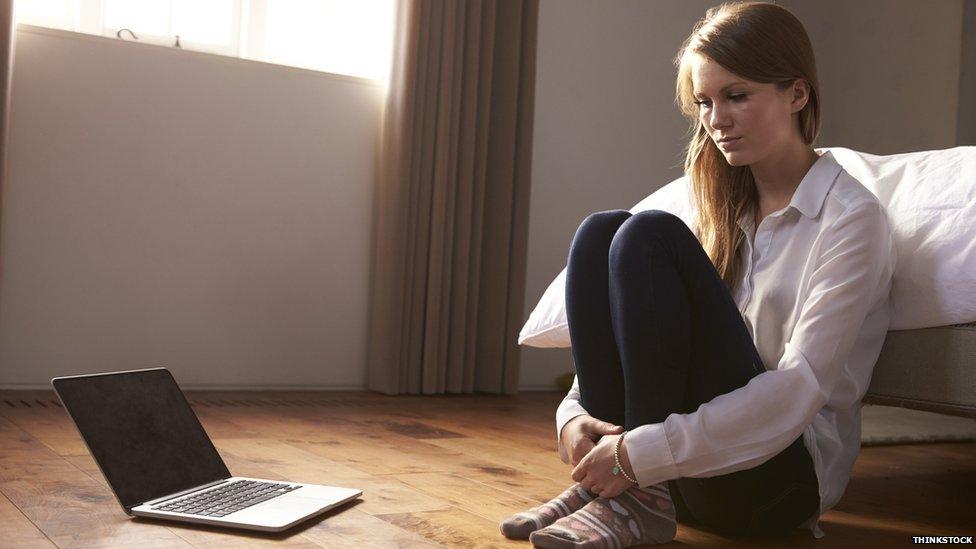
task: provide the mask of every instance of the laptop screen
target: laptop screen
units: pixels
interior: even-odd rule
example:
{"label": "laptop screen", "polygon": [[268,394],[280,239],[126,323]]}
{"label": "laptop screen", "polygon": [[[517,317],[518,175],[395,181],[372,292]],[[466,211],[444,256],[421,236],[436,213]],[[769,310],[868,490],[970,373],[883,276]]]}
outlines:
{"label": "laptop screen", "polygon": [[126,511],[146,501],[191,488],[230,477],[230,473],[168,370],[160,368],[147,370],[55,378],[52,382],[59,396],[109,483]]}

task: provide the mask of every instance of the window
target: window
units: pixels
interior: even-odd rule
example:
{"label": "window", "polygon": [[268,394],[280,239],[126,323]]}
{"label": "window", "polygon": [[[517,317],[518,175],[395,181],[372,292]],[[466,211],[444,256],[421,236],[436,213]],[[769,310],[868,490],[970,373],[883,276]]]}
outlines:
{"label": "window", "polygon": [[15,3],[16,20],[41,26],[73,30],[73,0],[34,0],[30,2],[20,1]]}
{"label": "window", "polygon": [[29,0],[16,2],[17,21],[42,26],[168,46],[201,51],[384,81],[388,78],[392,56],[395,0]]}

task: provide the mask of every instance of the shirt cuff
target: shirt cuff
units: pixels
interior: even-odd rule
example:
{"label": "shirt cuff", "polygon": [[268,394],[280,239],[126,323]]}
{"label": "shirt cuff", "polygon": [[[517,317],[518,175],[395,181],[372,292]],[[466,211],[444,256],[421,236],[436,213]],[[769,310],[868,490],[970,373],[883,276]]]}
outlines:
{"label": "shirt cuff", "polygon": [[556,414],[556,423],[557,447],[561,461],[567,464],[571,463],[569,457],[561,443],[560,436],[563,427],[572,419],[578,416],[588,414],[582,406],[577,400],[567,399],[562,402],[558,408]]}
{"label": "shirt cuff", "polygon": [[640,426],[626,433],[624,440],[630,462],[639,486],[646,487],[680,477],[667,436],[663,422]]}

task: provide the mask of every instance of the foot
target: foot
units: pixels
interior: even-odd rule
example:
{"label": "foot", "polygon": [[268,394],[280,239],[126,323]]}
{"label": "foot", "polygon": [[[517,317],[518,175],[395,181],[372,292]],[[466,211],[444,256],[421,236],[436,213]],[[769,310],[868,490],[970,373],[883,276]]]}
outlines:
{"label": "foot", "polygon": [[527,540],[532,532],[548,526],[557,520],[570,514],[580,509],[596,497],[583,488],[579,484],[575,484],[555,498],[540,506],[516,514],[504,520],[499,526],[504,536],[510,539]]}
{"label": "foot", "polygon": [[559,519],[549,526],[531,533],[530,540],[535,547],[552,548],[595,549],[631,547],[635,545],[667,543],[675,538],[676,530],[675,509],[665,482],[645,488],[633,487],[613,498],[596,498],[574,513]]}

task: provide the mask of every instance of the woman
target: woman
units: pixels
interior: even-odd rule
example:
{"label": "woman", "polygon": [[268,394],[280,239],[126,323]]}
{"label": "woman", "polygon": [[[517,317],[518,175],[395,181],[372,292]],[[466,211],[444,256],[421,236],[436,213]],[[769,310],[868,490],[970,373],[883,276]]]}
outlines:
{"label": "woman", "polygon": [[566,308],[577,380],[557,411],[557,435],[561,459],[572,463],[574,486],[546,504],[503,521],[502,533],[544,547],[618,547],[671,541],[678,521],[735,537],[783,533],[803,525],[820,537],[818,517],[840,499],[860,446],[860,401],[888,329],[894,246],[880,201],[840,167],[829,152],[819,156],[812,146],[820,130],[820,95],[813,52],[803,25],[788,11],[776,5],[750,2],[710,8],[677,54],[677,103],[693,125],[685,165],[697,232],[672,214],[654,210],[633,214],[620,210],[593,213],[580,225],[570,247],[566,279]]}

